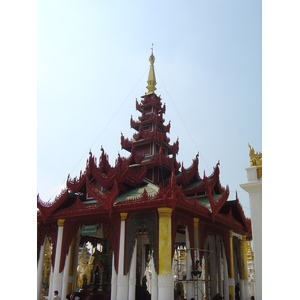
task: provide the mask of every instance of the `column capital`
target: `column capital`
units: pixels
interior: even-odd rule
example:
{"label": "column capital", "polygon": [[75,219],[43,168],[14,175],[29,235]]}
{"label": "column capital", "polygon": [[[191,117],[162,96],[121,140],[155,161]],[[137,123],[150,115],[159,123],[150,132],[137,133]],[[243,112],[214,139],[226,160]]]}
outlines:
{"label": "column capital", "polygon": [[57,223],[58,225],[58,227],[63,227],[64,225],[65,219],[58,219]]}
{"label": "column capital", "polygon": [[232,239],[233,234],[233,230],[229,230],[229,235]]}
{"label": "column capital", "polygon": [[242,235],[242,241],[244,242],[245,241],[246,243],[246,235]]}
{"label": "column capital", "polygon": [[128,213],[120,213],[121,219],[121,221],[125,221],[127,219]]}
{"label": "column capital", "polygon": [[199,218],[193,218],[194,223],[194,227],[197,228],[198,228],[199,220]]}
{"label": "column capital", "polygon": [[170,218],[172,214],[172,208],[166,207],[162,207],[157,209],[158,211],[159,217],[165,217]]}

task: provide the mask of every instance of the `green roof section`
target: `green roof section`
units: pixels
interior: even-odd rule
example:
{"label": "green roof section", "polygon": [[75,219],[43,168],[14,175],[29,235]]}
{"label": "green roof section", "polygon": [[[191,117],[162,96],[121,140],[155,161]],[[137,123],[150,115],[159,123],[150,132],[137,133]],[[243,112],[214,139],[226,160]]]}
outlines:
{"label": "green roof section", "polygon": [[145,185],[130,191],[126,192],[123,194],[118,196],[115,201],[114,204],[115,204],[129,200],[133,200],[134,198],[138,198],[143,194],[145,189],[146,189],[147,194],[150,196],[154,196],[158,193],[159,189],[159,187],[151,183],[149,183]]}
{"label": "green roof section", "polygon": [[188,185],[184,190],[184,191],[188,191],[194,189],[192,188],[198,187],[198,186],[203,184],[202,180],[201,182],[195,182]]}
{"label": "green roof section", "polygon": [[212,212],[211,206],[209,201],[208,197],[202,197],[197,199],[198,204],[199,204],[206,208],[211,212]]}
{"label": "green roof section", "polygon": [[[211,206],[209,201],[208,196],[198,196],[197,199],[198,204],[202,205],[203,206],[209,210],[211,213],[212,211]],[[213,195],[213,198],[215,202],[218,202],[221,196],[220,194],[215,194],[217,195]]]}

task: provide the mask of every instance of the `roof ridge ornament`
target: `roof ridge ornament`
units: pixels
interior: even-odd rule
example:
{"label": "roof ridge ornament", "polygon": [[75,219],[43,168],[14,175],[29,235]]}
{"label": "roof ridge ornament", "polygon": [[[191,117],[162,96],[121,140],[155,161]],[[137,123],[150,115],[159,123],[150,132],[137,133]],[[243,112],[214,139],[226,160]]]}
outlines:
{"label": "roof ridge ornament", "polygon": [[156,80],[154,68],[155,56],[153,54],[153,44],[152,42],[151,53],[151,54],[149,58],[150,64],[150,68],[148,76],[148,81],[147,79],[148,87],[147,85],[148,92],[145,94],[148,95],[153,94],[156,89]]}

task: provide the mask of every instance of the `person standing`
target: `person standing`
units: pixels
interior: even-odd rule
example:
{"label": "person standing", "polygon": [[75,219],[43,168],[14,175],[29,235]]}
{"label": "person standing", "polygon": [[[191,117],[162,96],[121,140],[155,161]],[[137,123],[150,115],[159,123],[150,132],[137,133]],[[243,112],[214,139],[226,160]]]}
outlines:
{"label": "person standing", "polygon": [[56,291],[58,290],[54,291],[54,296],[53,300],[61,300],[61,298],[62,297],[58,296],[58,291]]}

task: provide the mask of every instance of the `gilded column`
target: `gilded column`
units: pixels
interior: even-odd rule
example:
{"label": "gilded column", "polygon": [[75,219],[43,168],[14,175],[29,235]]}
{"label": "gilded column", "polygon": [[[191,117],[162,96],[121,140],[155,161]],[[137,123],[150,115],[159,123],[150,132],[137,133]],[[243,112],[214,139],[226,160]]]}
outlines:
{"label": "gilded column", "polygon": [[171,219],[172,209],[170,208],[164,207],[162,208],[158,208],[159,220],[159,261],[158,284],[158,299],[160,300],[164,299],[165,300],[169,300],[173,299],[173,289],[172,266],[172,249],[171,226]]}
{"label": "gilded column", "polygon": [[234,275],[234,271],[233,254],[233,231],[231,230],[229,230],[229,234],[230,252],[230,260],[229,258],[230,264],[230,277],[228,281],[229,285],[229,294],[232,300],[233,298],[234,300],[235,293],[235,289],[234,291],[235,286]]}
{"label": "gilded column", "polygon": [[117,299],[120,300],[127,300],[128,298],[128,276],[124,274],[124,267],[125,247],[125,222],[127,218],[128,213],[120,213],[121,219],[120,235],[119,254],[118,266],[117,287]]}
{"label": "gilded column", "polygon": [[[43,269],[45,252],[46,236],[43,243],[43,245],[41,245],[40,250],[39,259],[37,267],[37,300],[40,300],[41,295],[42,291],[42,285]],[[39,222],[37,222],[37,230],[39,226]]]}
{"label": "gilded column", "polygon": [[244,294],[242,299],[247,299],[249,294],[249,290],[248,273],[247,256],[247,244],[246,235],[243,235],[242,238],[242,252],[243,270],[243,294]]}
{"label": "gilded column", "polygon": [[128,299],[131,300],[135,300],[136,281],[136,269],[137,251],[137,241],[135,241],[135,244],[133,253],[131,261],[129,279],[129,295]]}
{"label": "gilded column", "polygon": [[63,219],[59,219],[57,223],[58,223],[58,230],[56,248],[55,259],[55,263],[52,278],[52,286],[49,290],[48,300],[53,300],[54,295],[53,294],[54,291],[57,290],[59,294],[60,298],[61,297],[62,289],[62,278],[63,272],[59,273],[59,269],[61,254],[62,245],[63,229],[64,224],[65,220]]}

